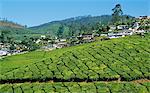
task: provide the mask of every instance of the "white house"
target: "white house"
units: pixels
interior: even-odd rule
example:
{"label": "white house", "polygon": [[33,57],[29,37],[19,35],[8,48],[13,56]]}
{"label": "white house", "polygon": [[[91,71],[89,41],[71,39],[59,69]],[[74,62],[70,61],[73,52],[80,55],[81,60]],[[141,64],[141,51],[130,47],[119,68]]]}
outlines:
{"label": "white house", "polygon": [[41,40],[39,38],[36,42],[37,44],[41,42]]}
{"label": "white house", "polygon": [[108,34],[102,34],[99,36],[108,36]]}
{"label": "white house", "polygon": [[53,47],[56,48],[63,48],[69,46],[67,43],[68,42],[60,42],[56,44],[53,44]]}
{"label": "white house", "polygon": [[128,27],[127,25],[119,25],[118,24],[117,29],[121,30],[125,30],[129,28]]}
{"label": "white house", "polygon": [[120,32],[121,33],[108,33],[108,38],[113,39],[111,38],[116,38],[125,37],[124,33]]}
{"label": "white house", "polygon": [[61,42],[66,42],[68,40],[64,39],[60,39]]}
{"label": "white house", "polygon": [[143,30],[139,30],[135,31],[135,33],[145,33],[145,31]]}
{"label": "white house", "polygon": [[126,30],[128,31],[124,31],[123,34],[123,35],[128,36],[129,35],[133,35],[133,32],[130,30]]}
{"label": "white house", "polygon": [[7,51],[0,50],[0,56],[5,56],[9,53]]}
{"label": "white house", "polygon": [[41,38],[44,39],[47,37],[45,35],[41,35]]}
{"label": "white house", "polygon": [[140,26],[139,22],[135,22],[133,25],[133,27],[135,30],[136,31]]}

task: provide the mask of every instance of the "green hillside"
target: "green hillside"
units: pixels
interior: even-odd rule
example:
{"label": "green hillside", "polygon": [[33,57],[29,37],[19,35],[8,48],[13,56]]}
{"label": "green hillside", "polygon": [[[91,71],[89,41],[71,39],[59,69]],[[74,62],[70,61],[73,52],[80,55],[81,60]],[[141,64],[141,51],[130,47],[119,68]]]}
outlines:
{"label": "green hillside", "polygon": [[29,29],[24,26],[21,25],[13,22],[11,21],[4,20],[0,20],[0,37],[2,32],[6,32],[7,33],[9,37],[13,38],[15,40],[24,40],[25,38],[26,37],[30,37],[28,38],[33,37],[39,36],[42,34],[38,34],[34,33]]}
{"label": "green hillside", "polygon": [[[0,93],[5,93],[7,90],[11,93],[20,93],[20,91],[24,91],[26,93],[31,93],[32,91],[42,93],[49,91],[54,92],[83,92],[90,91],[96,93],[96,91],[104,93],[113,92],[111,93],[122,92],[145,93],[149,93],[150,91],[150,45],[150,32],[143,37],[137,35],[116,39],[108,40],[100,42],[96,42],[67,48],[59,49],[52,51],[48,52],[40,51],[30,52],[26,54],[12,56],[1,59],[0,66],[1,66],[0,81],[1,85],[0,86]],[[12,84],[5,84],[7,83],[14,83]]]}
{"label": "green hillside", "polygon": [[49,22],[38,26],[31,27],[28,29],[32,30],[33,33],[48,34],[52,36],[57,36],[59,28],[63,26],[62,37],[67,38],[65,37],[69,37],[73,35],[79,35],[79,33],[88,32],[92,32],[92,27],[95,28],[93,27],[97,25],[96,24],[100,22],[100,23],[104,24],[108,24],[109,21],[110,23],[111,17],[112,16],[106,15],[102,16],[82,16],[70,18],[64,20],[56,21]]}
{"label": "green hillside", "polygon": [[[32,30],[32,32],[36,33],[47,34],[51,34],[53,36],[57,36],[57,34],[59,27],[63,26],[64,28],[62,35],[62,36],[66,38],[67,37],[71,36],[72,35],[76,35],[74,36],[84,33],[90,33],[94,30],[98,30],[98,24],[102,26],[107,26],[110,22],[111,24],[111,20],[112,16],[110,15],[93,16],[88,15],[90,16],[81,16],[70,18],[64,20],[56,21],[49,22],[38,26],[31,27],[28,29]],[[135,17],[133,17],[128,15],[124,15],[122,18],[123,22],[127,23],[125,22],[127,21],[126,18],[127,16],[132,19],[133,18]]]}

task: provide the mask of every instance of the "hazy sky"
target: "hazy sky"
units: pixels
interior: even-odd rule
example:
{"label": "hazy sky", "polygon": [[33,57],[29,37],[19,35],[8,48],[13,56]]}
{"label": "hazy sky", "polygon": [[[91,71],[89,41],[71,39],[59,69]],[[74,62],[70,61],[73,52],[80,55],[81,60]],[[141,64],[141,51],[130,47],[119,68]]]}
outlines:
{"label": "hazy sky", "polygon": [[38,25],[43,23],[57,20],[61,20],[67,18],[78,16],[91,15],[93,16],[97,15],[110,14],[112,13],[111,9],[117,4],[119,3],[123,6],[122,7],[124,14],[128,14],[134,16],[146,15],[150,15],[150,0],[0,0],[0,17],[2,18],[6,18],[9,20],[19,23],[23,25],[33,26]]}

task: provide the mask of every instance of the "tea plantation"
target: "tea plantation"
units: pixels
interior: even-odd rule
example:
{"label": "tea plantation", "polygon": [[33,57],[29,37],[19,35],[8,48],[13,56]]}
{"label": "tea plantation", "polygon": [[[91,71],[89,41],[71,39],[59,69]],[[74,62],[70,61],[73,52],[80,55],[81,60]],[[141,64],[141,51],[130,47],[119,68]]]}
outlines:
{"label": "tea plantation", "polygon": [[[122,38],[103,41],[80,45],[56,50],[48,52],[38,51],[32,52],[31,51],[32,55],[27,57],[26,54],[13,56],[16,58],[3,58],[0,63],[1,67],[0,76],[0,93],[51,93],[55,92],[62,93],[104,93],[123,93],[121,92],[130,93],[150,93],[150,32],[141,37],[137,35],[130,36]],[[22,60],[16,60],[20,58],[24,59]],[[133,82],[138,80],[140,82]],[[12,59],[13,63],[11,63],[11,59]],[[10,65],[7,67],[5,66]]]}

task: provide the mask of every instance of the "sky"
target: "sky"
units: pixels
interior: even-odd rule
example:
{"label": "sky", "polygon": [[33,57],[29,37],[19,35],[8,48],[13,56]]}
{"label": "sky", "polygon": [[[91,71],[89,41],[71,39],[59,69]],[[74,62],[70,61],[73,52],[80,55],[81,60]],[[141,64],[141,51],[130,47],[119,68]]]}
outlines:
{"label": "sky", "polygon": [[6,18],[11,21],[24,25],[31,26],[35,26],[52,21],[61,20],[72,17],[89,15],[96,16],[107,14],[111,15],[112,14],[112,10],[111,9],[115,7],[116,4],[121,4],[124,15],[125,14],[131,15],[137,17],[141,15],[150,15],[150,0],[0,0],[0,18]]}

